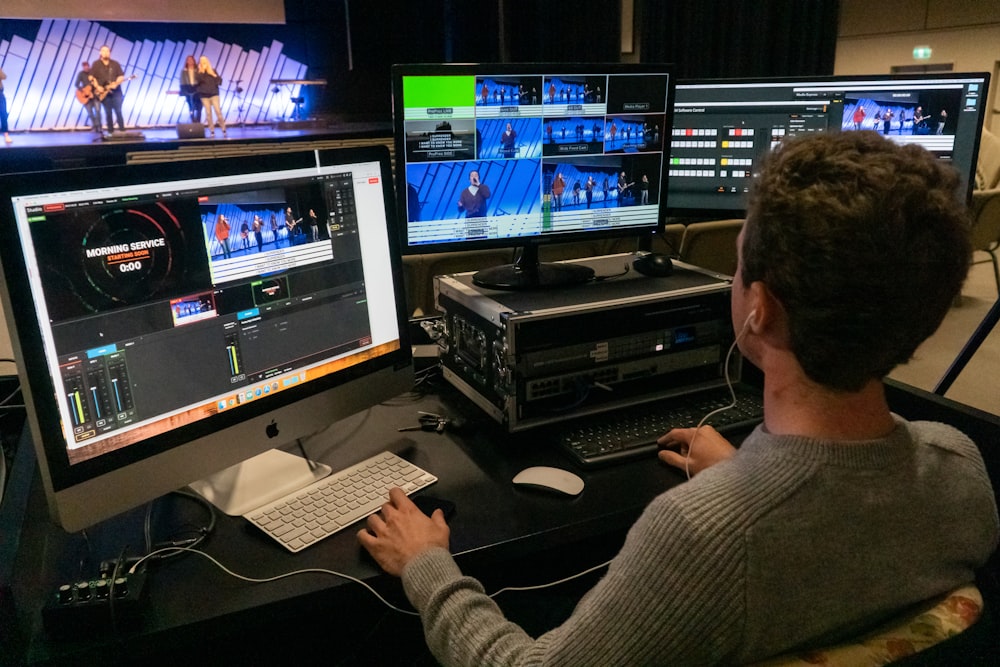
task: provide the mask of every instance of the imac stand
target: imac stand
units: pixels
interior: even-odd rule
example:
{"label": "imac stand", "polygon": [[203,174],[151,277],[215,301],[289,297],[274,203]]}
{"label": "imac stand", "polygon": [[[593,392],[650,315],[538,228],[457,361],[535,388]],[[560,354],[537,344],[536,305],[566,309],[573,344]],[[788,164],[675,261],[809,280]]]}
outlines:
{"label": "imac stand", "polygon": [[323,463],[311,463],[300,456],[279,450],[272,449],[190,484],[190,488],[210,502],[227,515],[240,516],[308,485],[331,474],[332,469]]}

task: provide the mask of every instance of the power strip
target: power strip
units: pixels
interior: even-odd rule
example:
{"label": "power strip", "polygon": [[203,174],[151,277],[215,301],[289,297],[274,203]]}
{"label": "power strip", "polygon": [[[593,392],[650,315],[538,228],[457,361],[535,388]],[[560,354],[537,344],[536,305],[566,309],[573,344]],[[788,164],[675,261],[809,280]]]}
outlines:
{"label": "power strip", "polygon": [[87,580],[61,585],[51,597],[42,611],[43,623],[47,633],[55,638],[80,636],[84,634],[107,633],[114,629],[123,630],[136,629],[141,623],[146,601],[145,573],[134,573],[121,576],[114,580],[106,579]]}

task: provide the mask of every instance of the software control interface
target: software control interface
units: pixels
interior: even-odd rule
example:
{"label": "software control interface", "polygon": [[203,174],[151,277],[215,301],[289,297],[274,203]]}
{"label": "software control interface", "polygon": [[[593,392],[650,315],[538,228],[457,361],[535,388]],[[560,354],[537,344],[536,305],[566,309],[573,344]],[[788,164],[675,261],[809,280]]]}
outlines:
{"label": "software control interface", "polygon": [[807,80],[724,80],[678,83],[670,141],[668,209],[674,213],[702,213],[715,210],[742,214],[750,184],[764,156],[787,135],[837,131],[874,130],[899,143],[913,143],[924,147],[941,159],[953,163],[963,178],[963,188],[968,189],[975,164],[976,150],[986,99],[988,77],[984,75],[922,75],[918,76],[830,77]]}
{"label": "software control interface", "polygon": [[367,270],[383,279],[389,267],[385,223],[368,230],[360,221],[385,219],[379,162],[350,164],[50,193],[16,198],[14,204],[33,298],[51,376],[56,387],[61,426],[70,465],[140,443],[171,430],[290,389],[399,346],[392,280],[368,280]]}

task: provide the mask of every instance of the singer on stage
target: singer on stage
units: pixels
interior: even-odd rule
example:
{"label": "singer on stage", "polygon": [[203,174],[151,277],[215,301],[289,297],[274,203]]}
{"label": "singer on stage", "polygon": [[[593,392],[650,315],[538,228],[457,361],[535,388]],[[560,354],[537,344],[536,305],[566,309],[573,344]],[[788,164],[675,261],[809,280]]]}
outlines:
{"label": "singer on stage", "polygon": [[202,103],[197,93],[198,77],[198,65],[193,55],[188,55],[180,74],[180,94],[185,97],[189,109],[190,119],[192,123],[201,123]]}
{"label": "singer on stage", "polygon": [[6,75],[1,68],[0,71],[0,133],[3,134],[5,143],[12,143],[12,140],[9,134],[8,119],[8,114],[5,96],[3,90],[4,89],[3,80],[6,79]]}
{"label": "singer on stage", "polygon": [[[223,136],[226,136],[226,123],[221,111],[219,92],[219,88],[222,82],[222,78],[214,69],[206,55],[199,58],[197,91],[202,102],[207,125],[210,131],[210,135],[214,137],[216,123],[220,126]],[[215,113],[215,121],[213,124],[213,109]]]}

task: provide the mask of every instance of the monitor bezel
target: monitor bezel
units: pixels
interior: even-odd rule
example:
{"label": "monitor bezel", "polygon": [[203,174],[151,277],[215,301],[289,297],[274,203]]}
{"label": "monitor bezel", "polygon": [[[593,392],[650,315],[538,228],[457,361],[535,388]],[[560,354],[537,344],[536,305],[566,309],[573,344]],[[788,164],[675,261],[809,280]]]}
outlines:
{"label": "monitor bezel", "polygon": [[663,141],[667,142],[672,122],[675,82],[674,66],[667,64],[642,63],[436,63],[394,64],[391,69],[391,77],[397,206],[400,215],[399,244],[403,256],[449,252],[526,247],[583,241],[594,241],[617,238],[650,237],[663,229],[664,222],[669,150],[665,142],[657,202],[658,212],[654,223],[609,230],[576,230],[569,232],[530,236],[467,240],[410,245],[408,241],[406,209],[406,142],[404,124],[403,76],[457,75],[490,75],[503,76],[560,74],[571,75],[593,74],[597,75],[666,74],[668,78],[664,116]]}
{"label": "monitor bezel", "polygon": [[[941,79],[966,79],[983,78],[982,104],[978,106],[979,114],[972,152],[970,173],[961,175],[966,181],[966,190],[960,193],[966,203],[970,202],[975,180],[975,171],[981,139],[981,133],[986,113],[986,97],[989,91],[990,76],[989,72],[933,72],[929,73],[865,74],[845,74],[814,76],[776,77],[712,78],[680,79],[676,82],[678,89],[685,86],[766,85],[793,85],[813,83],[823,85],[852,82],[900,82],[913,81],[917,83]],[[684,207],[671,204],[668,181],[665,211],[667,218],[680,218],[717,219],[745,217],[746,207],[735,208]],[[676,106],[677,95],[675,91],[674,101]]]}
{"label": "monitor bezel", "polygon": [[[101,187],[252,173],[264,173],[342,163],[377,162],[383,180],[391,185],[391,158],[385,145],[358,148],[290,151],[256,159],[250,155],[236,157],[13,174],[0,179],[0,256],[3,304],[26,405],[29,424],[53,518],[66,529],[74,531],[286,442],[285,436],[306,436],[292,421],[313,422],[313,412],[322,415],[326,425],[410,389],[413,373],[398,236],[393,229],[395,222],[395,197],[391,187],[383,187],[389,255],[393,277],[399,347],[387,354],[369,359],[306,383],[201,419],[137,443],[71,465],[55,399],[56,384],[49,372],[41,330],[27,286],[28,272],[12,210],[11,197]],[[198,443],[224,432],[237,445],[209,452]],[[264,432],[277,417],[285,428],[280,441],[272,441]],[[120,497],[110,500],[100,489],[110,483]],[[148,483],[130,489],[129,475],[145,479]],[[93,508],[75,508],[81,502],[92,503]],[[358,383],[365,383],[367,392],[358,392]]]}

